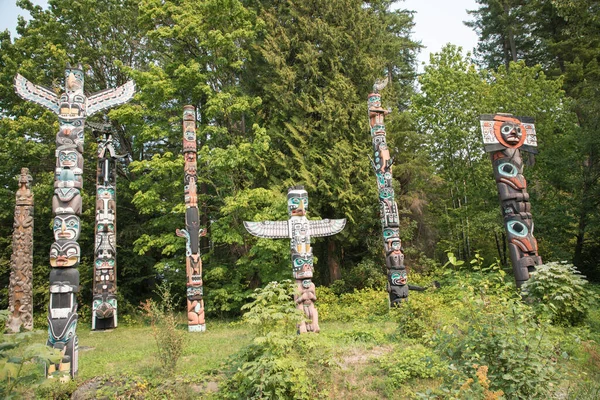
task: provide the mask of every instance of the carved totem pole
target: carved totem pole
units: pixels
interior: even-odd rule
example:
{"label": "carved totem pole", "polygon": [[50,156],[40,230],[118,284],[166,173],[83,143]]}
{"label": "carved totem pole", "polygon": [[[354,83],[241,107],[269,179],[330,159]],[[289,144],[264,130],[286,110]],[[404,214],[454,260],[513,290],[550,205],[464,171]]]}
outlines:
{"label": "carved totem pole", "polygon": [[64,358],[57,364],[47,365],[46,373],[48,378],[58,371],[63,375],[69,374],[74,378],[78,369],[78,341],[76,329],[78,319],[76,294],[79,290],[79,276],[80,248],[77,242],[80,232],[80,218],[82,210],[81,190],[82,186],[84,130],[86,118],[99,111],[124,103],[132,98],[135,90],[135,85],[131,80],[119,88],[105,90],[87,97],[84,93],[84,72],[82,67],[72,68],[68,64],[65,72],[65,92],[59,97],[51,90],[35,85],[19,74],[15,78],[15,86],[17,94],[24,99],[38,104],[58,114],[59,128],[56,138],[56,162],[53,203],[52,208],[55,215],[53,227],[55,241],[50,248],[50,298],[48,319],[49,325],[49,334],[47,345],[62,351]]}
{"label": "carved totem pole", "polygon": [[[399,218],[398,209],[394,196],[394,191],[392,185],[392,166],[393,162],[387,144],[384,117],[391,112],[382,108],[380,91],[387,85],[387,80],[376,83],[373,87],[374,91],[368,97],[368,109],[372,142],[375,158],[371,160],[377,179],[379,193],[380,211],[388,281],[388,287],[390,306],[398,305],[409,298],[409,285],[407,285],[407,273],[404,264],[404,255],[399,232]],[[415,287],[419,291],[421,288]]]}
{"label": "carved totem pole", "polygon": [[33,248],[34,198],[30,188],[31,177],[27,168],[22,168],[19,178],[19,188],[16,193],[16,203],[14,215],[14,227],[12,243],[11,271],[9,289],[9,310],[10,314],[7,323],[7,332],[12,333],[18,333],[22,328],[29,331],[33,330],[33,320],[32,305],[33,295],[32,288],[33,266]]}
{"label": "carved totem pole", "polygon": [[491,153],[491,157],[501,205],[501,209],[507,234],[509,252],[517,287],[521,286],[529,277],[530,272],[535,271],[535,266],[543,264],[541,258],[538,254],[537,242],[533,234],[534,226],[532,218],[526,181],[523,175],[523,162],[520,149],[532,153],[537,153],[537,140],[533,118],[521,117],[514,117],[510,114],[481,115],[481,126],[485,151]]}
{"label": "carved totem pole", "polygon": [[96,191],[95,250],[93,289],[92,320],[92,330],[112,329],[117,327],[116,271],[116,160],[123,157],[116,154],[112,132],[111,124],[99,124],[90,122],[98,143],[98,153]]}
{"label": "carved totem pole", "polygon": [[294,300],[298,309],[304,312],[307,320],[300,323],[298,327],[299,333],[314,332],[319,332],[318,317],[318,312],[315,306],[316,297],[314,284],[311,279],[314,271],[312,249],[310,245],[310,237],[324,237],[336,234],[343,230],[347,219],[321,220],[308,220],[306,216],[308,205],[308,194],[301,185],[289,189],[287,196],[289,221],[281,221],[244,222],[245,227],[249,233],[257,237],[273,239],[280,238],[290,238],[292,269],[298,290]]}
{"label": "carved totem pole", "polygon": [[177,236],[186,238],[186,257],[187,293],[188,331],[193,332],[201,332],[206,330],[203,297],[202,262],[199,247],[199,238],[206,235],[206,231],[200,228],[199,211],[197,203],[197,154],[196,131],[196,114],[193,106],[186,105],[183,112],[183,150],[185,163],[184,168],[184,187],[186,210],[185,219],[186,229],[176,229]]}

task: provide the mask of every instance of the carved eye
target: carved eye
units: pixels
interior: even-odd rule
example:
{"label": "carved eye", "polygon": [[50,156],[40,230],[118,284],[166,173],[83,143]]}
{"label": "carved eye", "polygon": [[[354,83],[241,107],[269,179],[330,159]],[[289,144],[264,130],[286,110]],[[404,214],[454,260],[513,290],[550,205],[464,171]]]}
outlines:
{"label": "carved eye", "polygon": [[52,229],[56,230],[60,229],[62,225],[62,221],[58,219],[55,219],[54,222],[54,228]]}
{"label": "carved eye", "polygon": [[502,126],[501,129],[502,134],[509,134],[514,128],[514,126],[510,124],[506,124]]}
{"label": "carved eye", "polygon": [[76,103],[84,103],[85,99],[86,98],[80,95],[75,95],[73,98],[73,102]]}
{"label": "carved eye", "polygon": [[75,257],[79,255],[78,249],[77,249],[74,247],[69,247],[66,251],[66,256],[70,258],[71,257]]}
{"label": "carved eye", "polygon": [[519,221],[509,221],[507,224],[508,231],[512,234],[519,237],[523,237],[527,236],[528,233],[528,229],[526,225]]}
{"label": "carved eye", "polygon": [[517,176],[518,172],[517,168],[513,165],[509,163],[503,163],[498,166],[498,170],[501,175],[509,177],[513,177]]}

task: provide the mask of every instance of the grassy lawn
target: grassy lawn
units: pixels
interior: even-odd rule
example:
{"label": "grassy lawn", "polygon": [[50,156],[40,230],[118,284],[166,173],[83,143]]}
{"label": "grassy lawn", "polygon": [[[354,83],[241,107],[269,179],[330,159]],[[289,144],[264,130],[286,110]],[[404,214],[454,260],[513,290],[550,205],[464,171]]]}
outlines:
{"label": "grassy lawn", "polygon": [[[103,332],[92,332],[86,323],[79,326],[79,374],[74,382],[61,386],[54,383],[37,389],[22,386],[19,390],[20,397],[66,399],[78,388],[85,398],[128,399],[191,399],[248,398],[244,395],[236,396],[231,373],[244,365],[252,365],[238,379],[246,379],[250,386],[259,385],[271,379],[289,384],[287,390],[295,384],[308,385],[314,393],[311,398],[358,400],[367,399],[460,399],[533,398],[537,397],[493,396],[474,366],[469,365],[455,381],[447,380],[454,364],[462,361],[444,353],[455,351],[457,346],[464,346],[461,354],[471,357],[475,355],[490,365],[488,384],[493,387],[504,378],[504,385],[510,385],[510,374],[532,374],[529,368],[540,362],[556,370],[556,374],[548,376],[543,383],[552,388],[550,399],[594,400],[600,397],[600,312],[596,306],[591,309],[584,324],[576,327],[548,326],[540,338],[527,322],[513,317],[514,331],[499,320],[508,317],[497,297],[471,298],[460,302],[452,299],[461,297],[457,288],[448,287],[441,290],[414,295],[410,304],[386,315],[364,312],[362,320],[348,318],[356,315],[350,307],[335,309],[340,321],[322,321],[320,334],[302,335],[306,340],[297,340],[296,334],[283,334],[285,344],[271,344],[248,359],[243,350],[253,343],[256,349],[256,328],[245,323],[208,320],[206,333],[189,333],[182,314],[177,329],[186,338],[182,354],[173,372],[166,371],[157,355],[157,346],[151,327],[140,323]],[[550,346],[541,359],[512,364],[513,356],[517,359],[543,342]],[[28,339],[28,343],[45,343],[46,332],[39,331]],[[506,352],[511,355],[504,364],[489,358],[492,354],[502,358]],[[280,396],[255,398],[297,398],[292,391]],[[515,369],[497,373],[501,365],[514,365]],[[459,388],[470,386],[469,397],[462,396]],[[487,334],[484,326],[474,326],[472,321],[491,324]],[[450,348],[441,347],[445,333],[445,340],[452,340]],[[440,386],[449,388],[448,395],[439,395]],[[38,365],[27,365],[29,371],[42,371]],[[506,346],[506,351],[499,352],[489,346]],[[428,391],[436,391],[428,397],[416,397]],[[493,342],[488,335],[500,335]],[[356,304],[356,295],[352,295],[352,304]],[[379,310],[376,300],[372,310]],[[491,313],[488,319],[482,313]],[[368,293],[360,296],[370,298]]]}

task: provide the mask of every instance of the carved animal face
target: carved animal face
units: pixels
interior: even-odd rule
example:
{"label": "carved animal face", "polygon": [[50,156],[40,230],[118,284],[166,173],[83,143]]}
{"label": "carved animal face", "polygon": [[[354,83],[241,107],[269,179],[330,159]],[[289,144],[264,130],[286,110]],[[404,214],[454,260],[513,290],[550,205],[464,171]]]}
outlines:
{"label": "carved animal face", "polygon": [[311,278],[313,275],[313,257],[311,256],[307,257],[303,257],[298,255],[293,254],[292,257],[293,270],[295,277],[300,278]]}
{"label": "carved animal face", "polygon": [[288,204],[288,212],[290,216],[305,216],[308,206],[308,194],[305,190],[301,189],[290,189],[287,194]]}
{"label": "carved animal face", "polygon": [[85,116],[86,98],[83,91],[84,81],[84,75],[83,70],[76,68],[67,68],[65,71],[65,93],[62,94],[60,98],[60,116],[64,118],[71,118]]}
{"label": "carved animal face", "polygon": [[390,281],[391,285],[396,286],[401,286],[406,285],[407,281],[407,274],[405,270],[399,270],[401,271],[396,271],[391,273],[390,277]]}
{"label": "carved animal face", "polygon": [[368,104],[369,108],[377,108],[381,107],[381,95],[378,93],[370,93],[368,99]]}
{"label": "carved animal face", "polygon": [[106,200],[111,200],[114,198],[114,194],[115,192],[113,188],[107,187],[99,187],[97,191],[97,195],[99,199]]}

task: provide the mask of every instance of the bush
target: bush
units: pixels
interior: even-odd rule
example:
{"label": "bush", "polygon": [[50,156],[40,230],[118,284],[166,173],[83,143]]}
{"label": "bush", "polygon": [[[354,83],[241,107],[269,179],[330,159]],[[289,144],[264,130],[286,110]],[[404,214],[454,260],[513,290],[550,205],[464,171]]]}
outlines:
{"label": "bush", "polygon": [[[41,367],[45,363],[57,363],[62,359],[62,355],[59,351],[46,346],[40,343],[29,344],[29,340],[34,332],[24,332],[13,334],[5,334],[0,336],[0,395],[7,399],[12,398],[20,398],[23,390],[34,388],[43,382],[46,378]],[[0,310],[0,326],[4,327],[9,316],[9,311],[5,310]]]}
{"label": "bush", "polygon": [[573,265],[565,262],[551,262],[537,267],[536,271],[532,273],[530,278],[522,287],[524,295],[534,301],[534,309],[537,315],[543,317],[549,317],[553,324],[567,326],[572,326],[580,324],[584,321],[588,313],[593,295],[591,291],[586,288],[587,281]]}
{"label": "bush", "polygon": [[560,349],[554,347],[555,342],[548,337],[549,326],[537,321],[529,308],[521,304],[518,299],[479,299],[467,296],[462,299],[463,307],[457,308],[457,316],[460,322],[440,329],[432,339],[436,350],[454,368],[455,373],[449,376],[447,384],[451,387],[461,386],[469,378],[474,365],[484,365],[489,367],[488,373],[490,390],[501,390],[510,398],[527,399],[544,397],[551,393],[559,373],[556,367],[556,355],[560,353]]}
{"label": "bush", "polygon": [[436,378],[448,367],[441,362],[439,357],[432,350],[421,345],[417,344],[409,347],[400,346],[391,353],[377,360],[378,364],[386,374],[386,386],[393,389],[398,389],[409,380],[415,378]]}
{"label": "bush", "polygon": [[386,334],[378,328],[371,325],[357,325],[359,326],[354,326],[352,330],[348,331],[344,331],[333,335],[336,339],[340,339],[344,341],[354,343],[377,344],[381,344],[387,341]]}
{"label": "bush", "polygon": [[290,336],[280,332],[270,333],[263,337],[258,337],[255,342],[230,359],[231,368],[223,390],[223,397],[227,399],[314,399],[319,397],[319,389],[317,385],[317,371],[314,366],[315,360],[314,353],[315,347],[313,335]]}
{"label": "bush", "polygon": [[169,284],[163,283],[157,287],[156,292],[160,299],[159,303],[148,298],[140,307],[149,319],[152,329],[152,333],[157,345],[157,356],[166,373],[171,374],[175,371],[176,365],[182,354],[186,339],[185,331],[177,329],[177,317],[174,311],[174,306],[175,302],[171,294]]}
{"label": "bush", "polygon": [[317,384],[319,376],[319,363],[327,364],[328,361],[319,356],[315,334],[295,335],[296,324],[304,318],[303,313],[295,307],[292,297],[296,289],[296,285],[288,280],[280,282],[271,282],[261,289],[257,289],[253,295],[254,301],[244,306],[247,311],[242,318],[255,328],[257,335],[252,344],[230,358],[230,367],[222,394],[225,399],[313,399],[319,397],[319,388]]}
{"label": "bush", "polygon": [[293,296],[297,289],[296,284],[290,280],[285,280],[280,283],[275,281],[268,284],[263,288],[256,289],[254,293],[250,296],[255,301],[242,306],[242,310],[247,310],[242,319],[255,328],[258,335],[264,336],[269,332],[281,332],[288,334],[296,330],[296,324],[303,320],[304,316],[301,310],[297,309],[293,300]]}
{"label": "bush", "polygon": [[359,290],[355,290],[351,293],[346,293],[339,295],[335,295],[331,289],[326,287],[318,287],[316,290],[317,300],[316,305],[319,311],[319,317],[321,321],[339,321],[344,322],[380,320],[388,315],[389,308],[388,303],[388,294],[383,290],[365,289]]}
{"label": "bush", "polygon": [[427,341],[435,332],[438,327],[439,312],[444,306],[443,298],[439,296],[419,295],[419,299],[409,298],[408,302],[403,303],[401,307],[391,309],[390,311],[399,325],[398,330],[398,336],[400,340],[407,338],[416,339],[422,341]]}

